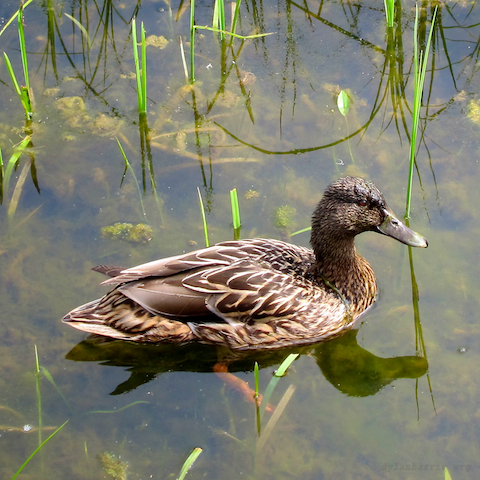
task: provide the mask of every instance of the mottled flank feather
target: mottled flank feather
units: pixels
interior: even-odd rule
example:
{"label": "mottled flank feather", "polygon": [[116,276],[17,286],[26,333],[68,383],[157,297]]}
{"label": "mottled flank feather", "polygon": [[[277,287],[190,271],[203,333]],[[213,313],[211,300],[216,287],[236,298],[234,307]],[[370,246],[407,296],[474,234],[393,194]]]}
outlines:
{"label": "mottled flank feather", "polygon": [[[353,326],[356,319],[375,301],[377,290],[375,276],[370,266],[357,252],[354,245],[354,236],[364,231],[377,229],[405,243],[417,242],[416,246],[426,246],[426,241],[403,225],[401,235],[384,226],[393,215],[387,207],[383,196],[374,185],[361,179],[347,177],[331,185],[320,202],[312,221],[312,250],[272,239],[254,239],[226,242],[201,250],[152,262],[129,269],[102,265],[93,269],[112,277],[102,283],[116,287],[103,297],[73,310],[62,319],[77,329],[100,335],[138,342],[187,343],[192,341],[225,346],[235,350],[276,349],[290,346],[310,344],[339,335]],[[417,237],[404,239],[405,233]]]}

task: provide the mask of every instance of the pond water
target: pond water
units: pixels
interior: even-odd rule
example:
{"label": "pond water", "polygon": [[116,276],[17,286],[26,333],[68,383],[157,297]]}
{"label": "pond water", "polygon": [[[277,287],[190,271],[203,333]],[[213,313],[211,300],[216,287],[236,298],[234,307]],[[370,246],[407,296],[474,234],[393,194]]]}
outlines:
{"label": "pond water", "polygon": [[[241,237],[289,238],[291,233],[309,226],[311,214],[327,184],[344,175],[360,175],[375,182],[399,217],[405,212],[413,102],[414,2],[398,2],[394,28],[386,28],[383,2],[248,0],[241,4],[237,34],[273,33],[264,37],[222,42],[216,32],[198,29],[195,36],[195,85],[186,81],[179,41],[181,37],[190,76],[190,7],[186,2],[83,0],[59,2],[47,0],[30,3],[25,10],[25,34],[31,88],[34,96],[33,120],[29,126],[4,62],[0,66],[0,141],[5,172],[17,145],[30,133],[31,139],[4,188],[0,216],[0,478],[9,480],[37,446],[68,419],[69,423],[45,445],[19,476],[24,479],[177,478],[183,463],[195,446],[204,450],[187,475],[191,479],[259,478],[268,479],[442,479],[447,466],[454,480],[480,477],[480,386],[476,380],[480,358],[479,297],[479,161],[480,105],[479,93],[480,11],[475,2],[445,2],[438,7],[423,96],[410,225],[429,239],[429,249],[409,251],[405,246],[374,233],[363,234],[356,244],[375,270],[380,288],[378,304],[363,317],[360,328],[332,342],[304,350],[275,388],[271,403],[289,402],[268,428],[270,413],[265,413],[259,438],[254,408],[212,372],[217,352],[210,347],[158,347],[85,341],[85,334],[60,323],[65,312],[106,292],[101,276],[89,269],[98,264],[130,266],[202,247],[205,243],[198,193],[203,197],[211,244],[233,238],[229,191],[237,188],[242,222]],[[135,15],[146,31],[148,114],[139,121],[130,21]],[[260,363],[260,391],[264,391],[277,367],[290,351],[252,356],[230,367],[236,375],[254,385],[253,362]],[[16,20],[0,35],[0,44],[24,84]],[[419,14],[419,46],[424,47],[436,3],[423,2]],[[196,1],[195,24],[212,26],[213,2]],[[18,2],[1,2],[0,15],[4,24],[17,11]],[[352,102],[345,118],[337,109],[337,95],[343,89]],[[308,247],[309,232],[291,236],[290,241]],[[139,225],[133,233],[118,232],[118,222]],[[126,168],[116,140],[120,142],[131,167]],[[41,372],[36,376],[35,347]],[[232,14],[227,4],[227,29]]]}

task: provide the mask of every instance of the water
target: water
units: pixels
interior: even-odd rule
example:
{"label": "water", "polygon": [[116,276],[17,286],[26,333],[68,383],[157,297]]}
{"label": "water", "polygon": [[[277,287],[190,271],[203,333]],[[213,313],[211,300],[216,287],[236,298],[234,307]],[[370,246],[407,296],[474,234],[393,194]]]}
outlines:
{"label": "water", "polygon": [[[263,39],[245,42],[234,63],[230,50],[224,58],[216,34],[204,30],[196,32],[195,87],[186,86],[177,38],[181,35],[189,55],[189,6],[173,3],[171,20],[167,3],[70,2],[28,6],[24,16],[31,84],[35,97],[31,156],[22,155],[0,210],[0,336],[0,477],[10,479],[39,443],[34,347],[38,347],[41,376],[42,441],[68,418],[69,423],[24,470],[21,478],[113,478],[103,467],[118,460],[128,463],[128,479],[177,478],[183,462],[195,446],[203,449],[188,478],[286,478],[441,479],[446,465],[455,479],[478,479],[478,386],[475,382],[480,350],[478,316],[478,136],[478,9],[476,4],[444,4],[439,11],[424,95],[423,128],[414,180],[411,226],[429,239],[429,249],[412,251],[412,263],[419,294],[418,309],[414,310],[410,261],[406,247],[374,233],[360,236],[357,247],[373,266],[380,286],[379,301],[364,318],[359,330],[327,344],[303,351],[275,390],[272,403],[278,405],[291,384],[296,390],[265,443],[259,449],[254,408],[212,373],[217,353],[208,347],[150,347],[120,344],[98,345],[84,342],[85,335],[59,322],[65,312],[104,293],[100,276],[89,269],[96,264],[133,265],[204,246],[197,187],[206,206],[211,243],[232,238],[229,190],[238,188],[243,235],[280,238],[309,225],[310,216],[326,184],[345,174],[362,175],[376,182],[399,217],[405,208],[412,98],[413,3],[404,3],[394,31],[387,32],[381,3],[243,3],[240,34],[276,32]],[[164,36],[169,42],[162,48],[148,46],[148,139],[141,142],[129,22],[134,13],[150,35]],[[4,65],[0,70],[0,142],[5,166],[23,135],[24,114]],[[288,352],[245,359],[230,369],[253,385],[253,361],[260,361],[260,391],[264,391],[274,371]],[[152,239],[144,244],[102,237],[102,229],[118,222],[150,224]],[[19,78],[21,70],[15,22],[0,38]],[[336,96],[341,89],[347,91],[353,103],[346,119],[337,111]],[[197,2],[196,25],[211,25],[211,3]],[[88,31],[92,48],[64,13],[74,16]],[[8,20],[18,5],[5,3],[0,8],[0,16]],[[120,141],[136,175],[126,168],[115,139]],[[291,238],[296,243],[308,246],[308,232]],[[28,168],[34,160],[40,194]],[[288,207],[287,222],[279,221],[279,208]],[[431,8],[420,12],[431,20]],[[15,194],[20,199],[12,217]]]}

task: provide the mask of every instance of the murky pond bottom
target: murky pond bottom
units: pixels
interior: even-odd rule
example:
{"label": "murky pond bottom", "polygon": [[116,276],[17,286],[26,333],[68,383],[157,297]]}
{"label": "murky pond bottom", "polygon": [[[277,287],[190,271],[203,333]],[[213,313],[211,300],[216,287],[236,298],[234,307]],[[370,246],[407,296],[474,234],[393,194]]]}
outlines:
{"label": "murky pond bottom", "polygon": [[[59,322],[66,312],[105,293],[101,276],[89,269],[98,264],[131,266],[205,246],[198,192],[203,199],[211,244],[233,238],[229,190],[238,189],[242,225],[240,236],[284,239],[308,247],[309,233],[290,234],[309,226],[311,214],[326,185],[345,174],[373,179],[399,217],[404,213],[411,125],[414,3],[403,3],[393,29],[386,28],[383,7],[374,1],[356,5],[345,2],[244,2],[237,34],[274,33],[257,39],[222,41],[217,33],[198,29],[195,36],[195,85],[186,82],[178,38],[182,36],[188,75],[190,68],[189,5],[154,2],[102,2],[32,3],[25,8],[25,32],[31,84],[35,99],[33,121],[26,132],[24,113],[6,68],[0,68],[0,141],[4,170],[0,226],[0,446],[0,478],[10,479],[41,442],[69,420],[24,469],[19,479],[177,478],[184,461],[196,446],[203,449],[187,478],[286,478],[441,479],[447,466],[453,479],[478,479],[479,392],[477,378],[480,349],[477,324],[479,244],[478,100],[479,80],[476,62],[479,12],[476,5],[443,4],[437,14],[421,115],[421,132],[414,178],[410,225],[429,239],[429,249],[409,253],[406,247],[374,233],[362,234],[356,245],[375,270],[381,291],[376,305],[362,319],[358,329],[336,340],[304,350],[275,388],[271,403],[286,406],[277,416],[265,413],[259,438],[255,409],[212,372],[218,352],[207,346],[149,346],[85,341],[85,335]],[[133,15],[151,37],[147,48],[148,114],[139,120],[130,25]],[[254,385],[253,363],[259,361],[261,393],[288,351],[248,357],[230,367],[236,375]],[[0,37],[19,79],[22,70],[15,20]],[[212,4],[196,2],[195,24],[212,25]],[[433,12],[429,3],[419,14],[428,27],[420,32],[420,47],[428,32]],[[345,91],[352,102],[345,117],[337,109],[338,92]],[[16,162],[15,147],[29,133],[32,140]],[[9,19],[19,6],[1,5],[1,18]],[[36,375],[35,346],[38,352],[39,371]],[[129,163],[128,167],[117,142],[121,144]]]}

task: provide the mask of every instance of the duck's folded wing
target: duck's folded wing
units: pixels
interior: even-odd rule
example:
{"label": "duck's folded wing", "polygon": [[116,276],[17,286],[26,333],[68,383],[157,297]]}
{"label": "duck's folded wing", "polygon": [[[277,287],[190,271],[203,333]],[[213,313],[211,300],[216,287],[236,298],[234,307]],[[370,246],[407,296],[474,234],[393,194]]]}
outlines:
{"label": "duck's folded wing", "polygon": [[287,274],[247,261],[240,261],[233,265],[195,272],[185,277],[182,284],[193,291],[206,295],[206,307],[213,313],[228,323],[247,323],[264,322],[275,319],[286,319],[300,314],[310,306],[312,301],[318,302],[325,293],[316,287],[308,280]]}
{"label": "duck's folded wing", "polygon": [[[114,277],[102,282],[102,285],[112,285],[130,282],[150,277],[166,277],[193,269],[206,268],[213,266],[224,266],[247,257],[250,253],[248,249],[239,248],[244,243],[248,245],[248,242],[231,242],[223,245],[219,244],[211,247],[180,255],[157,260],[120,271],[115,271],[116,275]],[[105,272],[101,269],[107,269],[108,267],[101,266],[96,270],[111,276],[110,272]]]}

